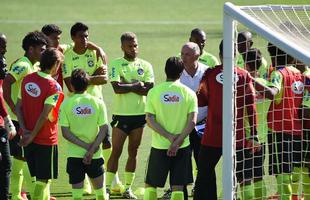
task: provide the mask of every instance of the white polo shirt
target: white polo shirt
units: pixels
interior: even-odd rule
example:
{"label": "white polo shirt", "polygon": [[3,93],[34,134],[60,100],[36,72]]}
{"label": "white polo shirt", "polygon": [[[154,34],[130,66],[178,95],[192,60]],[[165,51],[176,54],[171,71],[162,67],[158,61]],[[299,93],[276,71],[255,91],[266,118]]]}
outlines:
{"label": "white polo shirt", "polygon": [[[197,92],[201,80],[204,73],[209,67],[199,62],[198,63],[198,67],[194,76],[193,77],[187,73],[185,69],[183,71],[180,78],[180,82],[182,83],[188,87],[195,92]],[[207,106],[203,106],[205,107],[198,107],[198,111],[197,122],[199,122],[204,119],[207,115]]]}

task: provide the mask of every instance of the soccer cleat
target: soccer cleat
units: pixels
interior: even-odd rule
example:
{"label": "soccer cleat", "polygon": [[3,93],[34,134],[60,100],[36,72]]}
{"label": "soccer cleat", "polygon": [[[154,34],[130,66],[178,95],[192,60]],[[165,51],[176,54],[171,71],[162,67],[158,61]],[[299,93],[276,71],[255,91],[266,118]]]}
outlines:
{"label": "soccer cleat", "polygon": [[56,200],[56,197],[51,196],[50,195],[49,200]]}
{"label": "soccer cleat", "polygon": [[125,187],[121,182],[115,185],[113,186],[115,187],[111,188],[111,194],[121,194],[125,192]]}
{"label": "soccer cleat", "polygon": [[191,190],[191,197],[194,197],[195,188],[193,187]]}
{"label": "soccer cleat", "polygon": [[128,199],[138,199],[135,195],[130,188],[127,188],[123,194],[123,198]]}
{"label": "soccer cleat", "polygon": [[111,195],[111,192],[109,188],[106,188],[106,196],[107,200],[109,200]]}
{"label": "soccer cleat", "polygon": [[162,200],[170,200],[172,194],[172,190],[170,188],[164,191],[165,192],[161,198],[159,199]]}

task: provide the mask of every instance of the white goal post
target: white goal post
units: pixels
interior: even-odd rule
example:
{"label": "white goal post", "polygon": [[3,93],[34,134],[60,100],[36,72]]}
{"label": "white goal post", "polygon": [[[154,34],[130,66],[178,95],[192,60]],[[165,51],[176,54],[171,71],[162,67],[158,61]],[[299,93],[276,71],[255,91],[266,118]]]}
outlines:
{"label": "white goal post", "polygon": [[[310,65],[310,16],[309,18],[310,5],[304,6],[271,5],[257,6],[236,6],[228,2],[224,6],[223,30],[224,48],[223,56],[224,72],[223,105],[223,174],[222,178],[223,194],[223,200],[232,200],[235,192],[233,170],[234,164],[234,120],[232,120],[234,116],[234,101],[233,97],[234,87],[233,77],[234,55],[233,48],[235,40],[235,23],[237,22],[243,25],[252,31],[258,34],[265,39],[304,63]],[[309,21],[306,25],[301,22],[299,27],[295,27],[294,23],[290,23],[292,29],[283,30],[279,29],[279,24],[274,23],[272,19],[268,19],[268,16],[264,16],[279,10],[282,11],[288,10],[293,12],[304,11]],[[298,32],[300,28],[307,31],[307,35],[302,31]],[[255,12],[263,14],[260,16],[256,15]]]}

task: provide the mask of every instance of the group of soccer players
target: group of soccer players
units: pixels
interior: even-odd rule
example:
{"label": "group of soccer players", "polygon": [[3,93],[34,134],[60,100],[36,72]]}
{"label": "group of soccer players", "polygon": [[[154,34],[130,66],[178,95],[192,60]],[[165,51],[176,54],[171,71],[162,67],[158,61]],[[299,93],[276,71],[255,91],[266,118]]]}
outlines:
{"label": "group of soccer players", "polygon": [[[163,199],[182,200],[188,198],[187,185],[193,182],[191,156],[193,151],[196,166],[194,172],[195,177],[194,200],[218,199],[215,168],[222,154],[222,132],[223,66],[216,57],[204,50],[206,35],[203,30],[196,28],[191,31],[189,41],[182,46],[181,54],[167,59],[165,67],[166,81],[154,86],[154,73],[150,63],[138,57],[138,38],[133,32],[126,32],[121,35],[121,48],[124,55],[108,63],[107,55],[100,47],[89,41],[89,31],[87,25],[77,22],[71,28],[70,32],[73,43],[68,45],[60,44],[61,29],[53,24],[44,25],[41,30],[28,33],[24,38],[22,44],[25,54],[7,68],[4,55],[6,51],[6,35],[0,34],[0,78],[3,85],[0,97],[0,163],[0,199],[8,199],[11,192],[11,199],[26,199],[26,191],[30,192],[31,199],[54,199],[50,195],[50,182],[58,176],[58,131],[67,141],[67,171],[72,189],[72,196],[74,200],[82,199],[87,186],[86,179],[91,182],[97,200],[106,200],[115,192],[121,193],[123,198],[138,199],[131,189],[135,176],[138,150],[146,123],[152,130],[152,140],[150,153],[146,170],[144,200],[157,200],[157,187],[164,187],[168,174],[170,186]],[[272,44],[268,44],[271,61],[270,68],[258,48],[253,48],[252,34],[246,31],[238,34],[238,43],[235,50],[236,61],[235,74],[236,90],[235,94],[236,142],[236,179],[240,186],[242,199],[267,199],[267,189],[263,179],[265,158],[269,152],[269,172],[276,176],[279,199],[298,199],[298,185],[300,174],[306,174],[303,178],[304,186],[302,190],[305,199],[310,198],[310,181],[307,162],[307,130],[310,101],[308,89],[308,68]],[[112,137],[110,136],[103,87],[109,80],[114,90],[112,113]],[[124,144],[128,137],[128,157],[125,167],[125,180],[123,186],[118,177],[118,165]],[[219,56],[221,62],[223,57],[223,41],[219,46]]]}

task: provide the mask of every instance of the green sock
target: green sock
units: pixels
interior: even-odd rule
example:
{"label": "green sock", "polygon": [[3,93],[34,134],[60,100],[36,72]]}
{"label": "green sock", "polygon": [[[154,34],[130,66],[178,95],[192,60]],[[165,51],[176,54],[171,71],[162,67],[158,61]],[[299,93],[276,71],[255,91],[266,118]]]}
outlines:
{"label": "green sock", "polygon": [[112,152],[112,148],[107,148],[109,149],[104,149],[103,148],[102,153],[104,160],[104,168],[107,169],[107,164],[109,159]]}
{"label": "green sock", "polygon": [[106,187],[109,189],[111,189],[111,185],[114,179],[115,175],[115,173],[111,172],[106,172]]}
{"label": "green sock", "polygon": [[46,188],[43,193],[43,199],[45,200],[49,200],[50,198],[50,190],[51,180],[48,180]]}
{"label": "green sock", "polygon": [[24,190],[29,191],[31,196],[33,195],[33,193],[35,186],[36,182],[36,178],[31,176],[30,173],[27,163],[25,161],[25,164],[23,166],[23,180],[22,189],[26,189]]}
{"label": "green sock", "polygon": [[184,200],[184,196],[183,191],[173,191],[171,195],[171,200]]}
{"label": "green sock", "polygon": [[149,188],[145,188],[144,197],[143,199],[146,200],[157,200],[157,193],[156,188],[152,187],[147,187]]}
{"label": "green sock", "polygon": [[254,182],[254,191],[255,199],[267,199],[267,191],[265,183],[263,180],[258,181]]}
{"label": "green sock", "polygon": [[44,191],[46,191],[47,183],[39,181],[36,181],[35,185],[32,199],[35,200],[43,200],[44,198]]}
{"label": "green sock", "polygon": [[89,178],[86,174],[84,181],[84,193],[87,194],[92,194],[92,189]]}
{"label": "green sock", "polygon": [[291,175],[287,174],[279,174],[281,175],[277,175],[276,180],[277,180],[277,184],[278,192],[279,193],[281,197],[280,199],[283,200],[291,200],[292,193],[291,182]]}
{"label": "green sock", "polygon": [[254,199],[254,191],[253,184],[248,184],[250,185],[245,185],[240,187],[241,193],[241,199],[246,200],[250,199]]}
{"label": "green sock", "polygon": [[294,195],[298,195],[299,183],[300,178],[302,170],[300,167],[295,167],[293,168],[292,179],[292,194]]}
{"label": "green sock", "polygon": [[13,200],[17,200],[22,199],[20,195],[23,181],[23,169],[25,162],[25,161],[20,160],[13,157],[12,158],[12,167],[10,181],[10,191],[12,195],[11,198]]}
{"label": "green sock", "polygon": [[135,177],[135,173],[133,172],[125,172],[125,187],[126,189],[131,188],[132,185]]}
{"label": "green sock", "polygon": [[83,198],[83,188],[79,188],[81,189],[72,189],[72,194],[73,200],[82,200]]}
{"label": "green sock", "polygon": [[305,167],[303,168],[302,169],[303,173],[302,174],[302,179],[303,181],[302,180],[303,185],[304,199],[306,200],[310,199],[310,184],[309,169]]}
{"label": "green sock", "polygon": [[106,200],[106,191],[105,193],[104,188],[101,188],[94,190],[96,196],[96,200]]}

